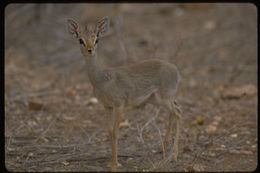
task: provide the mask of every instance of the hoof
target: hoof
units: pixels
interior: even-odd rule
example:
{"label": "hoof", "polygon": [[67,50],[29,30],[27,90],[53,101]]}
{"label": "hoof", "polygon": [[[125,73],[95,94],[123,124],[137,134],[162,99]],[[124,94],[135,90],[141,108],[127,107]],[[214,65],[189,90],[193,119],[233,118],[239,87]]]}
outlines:
{"label": "hoof", "polygon": [[110,163],[106,166],[111,168],[111,171],[116,171],[117,167],[122,167],[122,163],[121,165],[118,161],[117,165],[113,165],[112,162]]}

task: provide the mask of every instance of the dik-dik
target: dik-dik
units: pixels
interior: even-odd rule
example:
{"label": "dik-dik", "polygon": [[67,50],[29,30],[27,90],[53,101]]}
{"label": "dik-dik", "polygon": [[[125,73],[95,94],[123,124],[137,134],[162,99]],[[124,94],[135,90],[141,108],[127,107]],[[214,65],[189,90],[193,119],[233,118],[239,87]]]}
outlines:
{"label": "dik-dik", "polygon": [[118,163],[117,153],[118,143],[118,132],[120,119],[126,107],[135,107],[151,100],[155,100],[157,104],[167,109],[169,113],[169,120],[166,135],[162,146],[164,150],[167,149],[169,137],[171,133],[173,116],[176,115],[176,132],[174,140],[172,159],[176,161],[178,154],[178,143],[181,126],[181,120],[182,118],[176,102],[174,100],[179,80],[179,74],[175,65],[162,60],[154,59],[144,61],[134,64],[112,68],[105,68],[100,65],[98,61],[97,50],[97,46],[100,39],[108,32],[109,26],[109,18],[105,17],[97,22],[95,28],[90,28],[87,24],[81,32],[78,23],[71,19],[67,19],[68,28],[69,32],[74,35],[79,42],[81,52],[85,58],[88,76],[93,87],[95,95],[104,106],[108,113],[107,118],[108,129],[112,146],[112,161],[111,165],[112,171],[116,170]]}

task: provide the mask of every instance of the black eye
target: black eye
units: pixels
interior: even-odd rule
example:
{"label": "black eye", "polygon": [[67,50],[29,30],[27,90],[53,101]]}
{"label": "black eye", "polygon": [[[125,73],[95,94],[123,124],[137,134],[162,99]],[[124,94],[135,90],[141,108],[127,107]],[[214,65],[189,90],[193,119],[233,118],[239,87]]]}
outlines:
{"label": "black eye", "polygon": [[85,45],[84,41],[80,38],[79,41],[79,43]]}
{"label": "black eye", "polygon": [[95,44],[97,44],[99,40],[98,37],[95,41]]}

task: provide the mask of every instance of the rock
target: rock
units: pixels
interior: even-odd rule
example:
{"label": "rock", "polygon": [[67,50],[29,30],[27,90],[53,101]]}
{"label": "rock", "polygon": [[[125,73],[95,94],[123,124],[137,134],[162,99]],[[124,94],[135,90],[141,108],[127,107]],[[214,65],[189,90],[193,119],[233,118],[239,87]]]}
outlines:
{"label": "rock", "polygon": [[91,98],[84,103],[86,105],[93,105],[98,103],[98,99],[94,97]]}
{"label": "rock", "polygon": [[230,137],[235,138],[237,138],[238,135],[236,134],[231,134]]}

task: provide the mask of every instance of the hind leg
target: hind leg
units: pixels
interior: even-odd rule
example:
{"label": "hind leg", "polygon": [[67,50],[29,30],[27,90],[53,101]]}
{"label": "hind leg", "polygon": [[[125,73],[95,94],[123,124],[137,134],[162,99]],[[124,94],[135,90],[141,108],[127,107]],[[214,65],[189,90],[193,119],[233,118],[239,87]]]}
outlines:
{"label": "hind leg", "polygon": [[173,148],[173,155],[172,159],[175,161],[177,161],[178,153],[178,149],[179,137],[182,126],[182,119],[181,110],[179,106],[175,100],[172,104],[171,103],[174,113],[174,114],[176,117],[176,131],[174,143]]}
{"label": "hind leg", "polygon": [[167,106],[168,104],[167,108],[169,111],[169,119],[166,133],[162,148],[164,152],[166,149],[167,149],[169,141],[169,138],[172,130],[173,118],[173,112],[170,104],[168,102]]}

